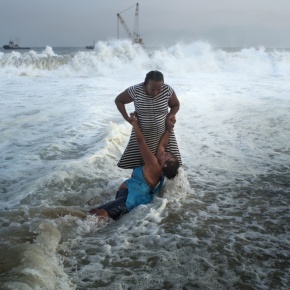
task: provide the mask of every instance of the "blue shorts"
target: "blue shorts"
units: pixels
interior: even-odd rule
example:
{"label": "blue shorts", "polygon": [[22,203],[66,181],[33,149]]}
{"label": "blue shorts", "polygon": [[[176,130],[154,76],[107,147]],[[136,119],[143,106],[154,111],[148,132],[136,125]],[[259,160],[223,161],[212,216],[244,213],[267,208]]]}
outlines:
{"label": "blue shorts", "polygon": [[128,213],[127,207],[126,206],[126,202],[128,193],[128,189],[119,189],[117,193],[116,192],[115,200],[109,202],[105,204],[98,207],[96,208],[101,209],[105,209],[110,217],[115,220],[119,219],[122,215]]}

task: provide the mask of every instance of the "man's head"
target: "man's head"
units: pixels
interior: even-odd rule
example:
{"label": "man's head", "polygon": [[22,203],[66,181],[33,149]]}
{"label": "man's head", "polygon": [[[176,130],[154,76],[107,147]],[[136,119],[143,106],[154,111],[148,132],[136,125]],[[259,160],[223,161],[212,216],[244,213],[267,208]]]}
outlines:
{"label": "man's head", "polygon": [[169,153],[166,154],[168,154],[168,158],[163,162],[162,167],[162,171],[164,174],[168,179],[172,179],[178,174],[179,162],[178,158],[173,155]]}

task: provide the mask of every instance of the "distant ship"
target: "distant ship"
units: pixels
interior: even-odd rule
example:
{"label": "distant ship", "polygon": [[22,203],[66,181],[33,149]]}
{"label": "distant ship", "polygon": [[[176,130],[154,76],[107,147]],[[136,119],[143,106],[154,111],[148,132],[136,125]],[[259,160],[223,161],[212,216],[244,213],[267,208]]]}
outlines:
{"label": "distant ship", "polygon": [[95,45],[95,43],[94,41],[93,45],[86,46],[86,49],[94,49]]}
{"label": "distant ship", "polygon": [[21,47],[16,43],[14,43],[14,42],[10,40],[8,45],[4,45],[3,48],[5,49],[9,49],[13,50],[16,49],[14,50],[19,49],[31,49],[28,47]]}

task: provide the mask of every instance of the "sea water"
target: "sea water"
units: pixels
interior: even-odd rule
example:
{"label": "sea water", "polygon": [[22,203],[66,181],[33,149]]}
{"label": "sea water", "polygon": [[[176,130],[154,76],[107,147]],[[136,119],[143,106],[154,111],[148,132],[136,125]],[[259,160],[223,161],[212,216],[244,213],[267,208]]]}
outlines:
{"label": "sea water", "polygon": [[[0,256],[0,289],[242,289],[289,289],[290,281],[290,107],[290,51],[286,49],[244,48],[232,50],[213,48],[208,42],[180,43],[168,48],[148,49],[132,45],[127,41],[98,42],[93,52],[75,48],[55,49],[49,47],[27,51],[0,52]],[[149,70],[160,70],[164,74],[165,82],[173,87],[180,102],[175,132],[184,164],[173,181],[167,181],[161,193],[151,204],[139,206],[117,221],[105,220],[86,215],[86,211],[113,198],[119,185],[130,176],[131,170],[119,169],[116,165],[129,139],[131,128],[118,111],[114,102],[116,96],[130,86],[142,82]],[[127,111],[132,113],[134,105],[128,104]]]}

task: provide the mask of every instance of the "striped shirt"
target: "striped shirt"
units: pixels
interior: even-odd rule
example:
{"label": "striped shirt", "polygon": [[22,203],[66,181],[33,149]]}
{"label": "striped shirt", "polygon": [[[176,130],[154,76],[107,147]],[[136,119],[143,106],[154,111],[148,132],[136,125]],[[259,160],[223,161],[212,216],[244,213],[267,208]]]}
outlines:
{"label": "striped shirt", "polygon": [[[168,112],[168,102],[173,93],[173,89],[169,85],[163,84],[161,93],[155,97],[147,96],[143,88],[143,83],[127,88],[127,91],[134,102],[135,110],[141,130],[148,146],[152,153],[156,154],[159,143],[166,129],[165,122]],[[127,146],[122,156],[117,165],[121,168],[130,169],[140,166],[144,164],[135,136],[134,129],[132,128],[131,135]],[[181,158],[174,132],[172,132],[167,146],[166,151],[176,156],[179,160],[180,165],[182,165]]]}

